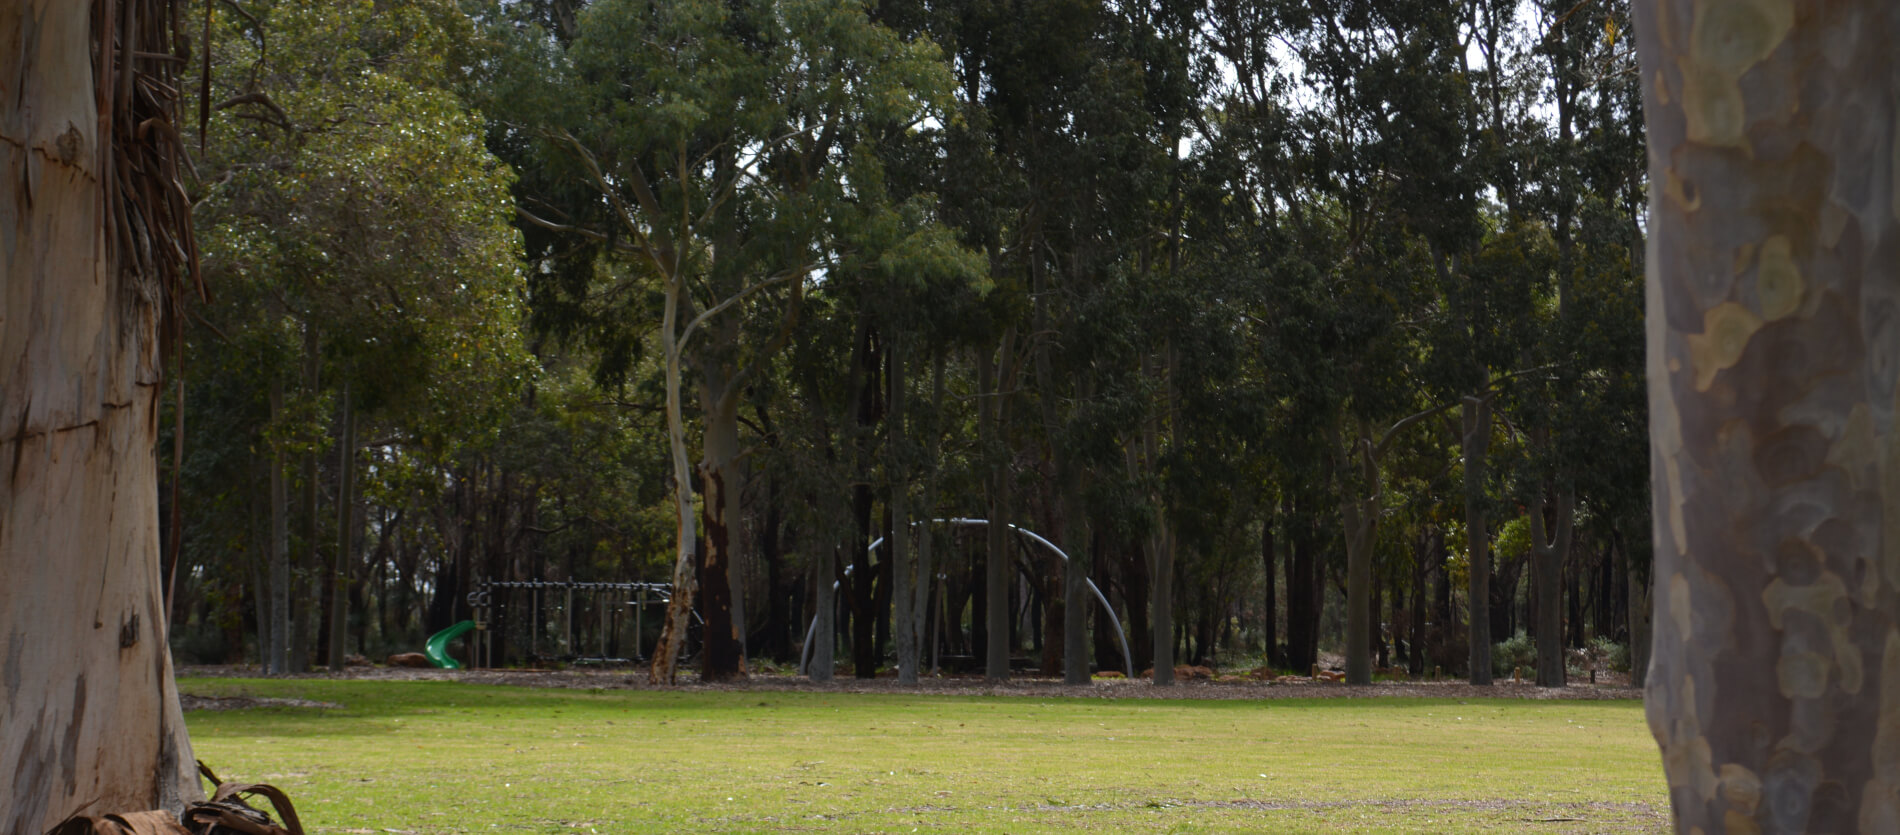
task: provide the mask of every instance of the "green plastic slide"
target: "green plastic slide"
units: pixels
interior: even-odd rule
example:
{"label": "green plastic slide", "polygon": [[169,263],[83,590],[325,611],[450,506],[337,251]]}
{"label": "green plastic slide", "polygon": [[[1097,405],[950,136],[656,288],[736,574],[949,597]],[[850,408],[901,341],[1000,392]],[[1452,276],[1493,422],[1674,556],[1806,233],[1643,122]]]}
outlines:
{"label": "green plastic slide", "polygon": [[475,628],[473,620],[463,620],[437,633],[428,639],[425,648],[425,654],[436,667],[446,669],[462,669],[462,665],[447,654],[447,646],[449,642]]}

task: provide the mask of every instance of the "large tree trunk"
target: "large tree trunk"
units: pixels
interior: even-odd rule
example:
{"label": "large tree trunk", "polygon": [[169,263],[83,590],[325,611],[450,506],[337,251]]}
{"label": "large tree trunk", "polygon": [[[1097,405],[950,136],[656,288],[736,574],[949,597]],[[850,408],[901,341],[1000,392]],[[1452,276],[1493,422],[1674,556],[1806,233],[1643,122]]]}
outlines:
{"label": "large tree trunk", "polygon": [[716,363],[707,362],[701,392],[704,420],[703,455],[700,467],[704,498],[701,516],[704,539],[701,612],[704,619],[702,681],[727,681],[745,677],[743,619],[737,610],[739,600],[735,553],[738,540],[739,502],[743,487],[739,461],[740,447],[737,416],[739,398]]}
{"label": "large tree trunk", "polygon": [[[1335,468],[1347,553],[1346,684],[1371,684],[1372,601],[1372,547],[1376,532],[1379,493],[1377,464],[1371,450],[1372,441],[1362,430],[1349,447],[1334,441],[1333,446],[1340,456]],[[1350,476],[1357,463],[1361,478],[1356,481]]]}
{"label": "large tree trunk", "polygon": [[1568,681],[1563,649],[1564,641],[1563,571],[1571,546],[1574,516],[1572,495],[1566,488],[1557,492],[1553,509],[1556,517],[1554,537],[1547,538],[1544,506],[1532,506],[1530,514],[1532,545],[1534,595],[1536,599],[1536,685],[1543,687],[1563,687]]}
{"label": "large tree trunk", "polygon": [[[174,686],[161,593],[156,459],[160,367],[158,327],[170,286],[163,275],[133,258],[171,241],[128,239],[149,230],[157,238],[170,226],[159,205],[127,203],[116,168],[125,157],[166,158],[128,143],[138,128],[121,97],[131,78],[114,83],[116,42],[130,49],[170,52],[171,40],[163,22],[136,21],[134,13],[171,15],[163,4],[129,2],[114,19],[111,5],[27,0],[0,5],[0,9],[0,241],[0,456],[0,678],[0,832],[39,833],[75,813],[180,808],[199,788]],[[133,214],[142,227],[130,232],[117,212]],[[153,171],[130,171],[124,177],[154,177]]]}
{"label": "large tree trunk", "polygon": [[1489,397],[1468,396],[1463,399],[1462,439],[1464,500],[1469,560],[1468,601],[1468,681],[1475,686],[1492,684],[1490,587],[1491,561],[1484,492],[1485,465],[1491,431],[1491,418]]}
{"label": "large tree trunk", "polygon": [[1900,287],[1900,54],[1900,8],[1889,2],[1697,2],[1667,0],[1636,5],[1650,154],[1648,338],[1655,546],[1655,632],[1646,700],[1680,832],[1900,832],[1900,485],[1900,431],[1895,425]]}

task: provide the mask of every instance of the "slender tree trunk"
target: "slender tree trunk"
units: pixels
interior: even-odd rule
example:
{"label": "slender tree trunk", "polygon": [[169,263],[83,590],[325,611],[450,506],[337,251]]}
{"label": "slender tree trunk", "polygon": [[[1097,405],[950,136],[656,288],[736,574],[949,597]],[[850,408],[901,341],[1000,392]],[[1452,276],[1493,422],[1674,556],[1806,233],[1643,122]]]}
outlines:
{"label": "slender tree trunk", "polygon": [[1896,303],[1900,293],[1900,126],[1894,107],[1900,91],[1900,7],[1887,1],[1700,3],[1661,0],[1636,5],[1650,164],[1648,355],[1655,548],[1654,654],[1645,701],[1652,731],[1660,745],[1679,832],[1900,832],[1900,507],[1900,429],[1895,426]]}
{"label": "slender tree trunk", "polygon": [[339,433],[337,512],[337,544],[329,574],[331,593],[327,664],[332,671],[340,671],[344,668],[348,603],[354,539],[353,527],[354,509],[355,418],[350,384],[346,380],[341,387],[341,405]]}
{"label": "slender tree trunk", "polygon": [[[1151,580],[1150,587],[1153,673],[1152,682],[1156,687],[1173,685],[1174,649],[1173,584],[1175,539],[1168,517],[1169,511],[1164,498],[1157,497],[1155,528],[1148,551],[1152,560],[1148,568]],[[1144,437],[1144,460],[1151,473],[1160,469],[1160,429],[1155,420],[1146,426]],[[1172,396],[1170,392],[1169,405],[1165,417],[1172,417]]]}
{"label": "slender tree trunk", "polygon": [[[320,579],[324,570],[318,550],[319,515],[318,476],[318,459],[314,446],[302,455],[300,515],[302,526],[302,548],[295,575],[299,601],[294,614],[290,669],[295,672],[305,672],[310,668],[322,618],[323,587]],[[317,327],[306,321],[304,328],[304,357],[303,378],[304,396],[314,402],[319,395],[321,361]]]}
{"label": "slender tree trunk", "polygon": [[1297,673],[1305,674],[1317,661],[1318,624],[1322,591],[1316,565],[1316,547],[1313,534],[1314,523],[1310,516],[1311,506],[1304,502],[1289,504],[1288,515],[1290,529],[1287,574],[1287,663]]}
{"label": "slender tree trunk", "polygon": [[1406,658],[1408,675],[1414,678],[1423,676],[1427,668],[1427,647],[1429,643],[1426,621],[1427,610],[1431,603],[1428,585],[1436,549],[1435,540],[1443,534],[1434,528],[1418,541],[1414,555],[1410,598],[1407,653]]}
{"label": "slender tree trunk", "polygon": [[[142,243],[113,222],[127,195],[119,179],[152,174],[114,169],[149,149],[125,144],[138,127],[119,123],[118,92],[134,83],[113,47],[170,51],[148,37],[161,26],[132,16],[154,4],[127,5],[114,21],[110,5],[21,0],[0,5],[0,173],[0,412],[0,728],[0,833],[41,833],[72,814],[181,808],[200,793],[173,679],[161,580],[156,458],[158,394],[163,381],[158,339],[168,277],[141,268],[132,249]],[[160,206],[137,204],[139,223],[156,223]],[[169,130],[163,110],[151,113],[159,135]]]}
{"label": "slender tree trunk", "polygon": [[[1362,431],[1350,446],[1342,446],[1336,439],[1333,445],[1341,457],[1335,467],[1339,483],[1341,517],[1345,529],[1347,554],[1347,586],[1346,683],[1358,685],[1371,684],[1372,605],[1371,600],[1372,570],[1372,551],[1378,511],[1378,472],[1370,447],[1372,442]],[[1362,481],[1356,484],[1349,476],[1357,461]]]}
{"label": "slender tree trunk", "polygon": [[266,506],[268,492],[258,490],[258,477],[269,459],[262,459],[253,452],[249,459],[250,471],[245,488],[251,517],[249,526],[253,545],[249,567],[252,583],[252,600],[257,638],[257,664],[266,675],[272,673],[270,657],[271,608],[267,579],[272,551],[271,544],[270,515]]}
{"label": "slender tree trunk", "polygon": [[793,589],[803,585],[787,579],[783,538],[784,519],[780,479],[772,475],[767,481],[767,497],[760,533],[760,556],[766,570],[767,605],[761,652],[765,656],[782,660],[791,654],[789,629],[795,621],[792,605]]}
{"label": "slender tree trunk", "polygon": [[876,578],[868,545],[875,534],[873,520],[875,497],[871,487],[873,460],[871,432],[879,419],[880,379],[879,351],[871,327],[860,328],[851,379],[855,382],[855,422],[859,430],[859,439],[854,445],[854,463],[858,478],[852,489],[854,532],[849,548],[852,566],[849,578],[851,629],[851,647],[854,676],[860,679],[874,679],[880,657],[876,647],[879,612]]}
{"label": "slender tree trunk", "polygon": [[1089,537],[1086,510],[1084,506],[1082,477],[1071,461],[1068,475],[1062,478],[1062,502],[1064,509],[1064,549],[1069,556],[1062,568],[1062,587],[1063,671],[1065,684],[1076,685],[1090,683],[1088,631],[1088,614],[1097,607],[1088,589],[1088,573],[1092,561],[1088,546]]}
{"label": "slender tree trunk", "polygon": [[887,418],[888,434],[886,466],[890,482],[888,504],[891,517],[888,551],[891,567],[893,614],[893,640],[900,684],[917,684],[918,678],[917,623],[913,616],[917,602],[915,587],[922,578],[916,577],[910,546],[912,537],[908,504],[908,469],[905,461],[908,451],[904,424],[906,417],[904,364],[906,359],[902,334],[893,327],[888,362],[888,405]]}
{"label": "slender tree trunk", "polygon": [[681,399],[681,348],[678,338],[678,318],[681,289],[677,280],[669,280],[666,287],[661,336],[665,366],[665,402],[669,451],[672,468],[676,523],[676,554],[671,586],[671,594],[649,672],[649,683],[672,684],[677,680],[677,664],[685,641],[696,590],[697,547],[691,472],[685,441],[685,431]]}
{"label": "slender tree trunk", "polygon": [[1462,438],[1464,497],[1468,551],[1468,681],[1475,686],[1492,684],[1490,598],[1491,560],[1484,491],[1485,469],[1491,430],[1490,398],[1481,396],[1466,396],[1463,400]]}
{"label": "slender tree trunk", "polygon": [[932,378],[932,420],[923,494],[924,504],[917,550],[913,592],[911,632],[918,656],[917,664],[920,668],[926,657],[931,655],[933,644],[928,641],[932,591],[936,569],[934,558],[935,529],[932,521],[935,513],[942,432],[937,423],[941,418],[946,393],[945,368],[946,356],[940,352],[935,359]]}
{"label": "slender tree trunk", "polygon": [[[269,545],[270,617],[270,646],[265,654],[267,671],[272,674],[281,675],[289,672],[290,618],[290,592],[293,573],[289,553],[288,528],[288,492],[285,473],[286,462],[282,453],[273,447],[269,463],[270,540]],[[272,377],[269,393],[273,423],[281,416],[284,408],[284,393],[282,380]]]}
{"label": "slender tree trunk", "polygon": [[1278,647],[1279,633],[1277,626],[1277,611],[1276,552],[1274,530],[1275,516],[1270,507],[1262,522],[1262,534],[1261,555],[1264,572],[1264,601],[1263,636],[1268,664],[1272,666],[1284,666],[1285,660]]}
{"label": "slender tree trunk", "polygon": [[1631,687],[1645,688],[1652,655],[1652,632],[1651,624],[1653,571],[1645,561],[1638,562],[1636,543],[1631,543],[1625,550],[1628,598],[1630,677]]}
{"label": "slender tree trunk", "polygon": [[817,548],[817,558],[814,570],[816,589],[814,607],[816,620],[811,639],[810,659],[807,671],[808,677],[815,682],[830,682],[833,678],[835,666],[836,626],[837,601],[834,586],[837,569],[836,562],[837,547],[834,542],[822,544]]}
{"label": "slender tree trunk", "polygon": [[982,424],[988,429],[987,445],[991,458],[989,481],[989,502],[984,580],[985,622],[985,677],[992,682],[1008,680],[1010,672],[1012,609],[1009,592],[1013,563],[1010,554],[1011,536],[1008,525],[1010,519],[1009,478],[1010,469],[1004,436],[1007,417],[1003,390],[1007,379],[1008,353],[1014,345],[1014,327],[1007,328],[997,348],[993,367],[984,360],[986,380],[984,405],[989,419]]}

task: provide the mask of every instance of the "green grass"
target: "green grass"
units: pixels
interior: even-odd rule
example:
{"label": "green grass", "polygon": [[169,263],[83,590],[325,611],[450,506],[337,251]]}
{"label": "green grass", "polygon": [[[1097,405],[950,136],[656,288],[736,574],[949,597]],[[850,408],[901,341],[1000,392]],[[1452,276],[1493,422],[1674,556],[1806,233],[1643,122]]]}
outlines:
{"label": "green grass", "polygon": [[192,694],[294,697],[339,703],[343,708],[259,708],[186,714],[197,755],[228,779],[275,783],[292,794],[311,832],[681,832],[685,831],[1010,832],[1079,829],[1109,832],[1653,832],[1665,830],[1667,802],[1657,756],[1636,701],[1356,700],[1169,701],[841,694],[820,692],[580,691],[466,685],[452,681],[184,680],[180,689]]}

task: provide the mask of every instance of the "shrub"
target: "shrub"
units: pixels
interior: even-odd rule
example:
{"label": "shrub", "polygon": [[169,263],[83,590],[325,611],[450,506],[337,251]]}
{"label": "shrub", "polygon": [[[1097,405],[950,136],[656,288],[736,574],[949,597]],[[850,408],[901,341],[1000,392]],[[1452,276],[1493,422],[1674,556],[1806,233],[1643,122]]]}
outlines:
{"label": "shrub", "polygon": [[1604,659],[1605,668],[1612,671],[1624,673],[1629,672],[1631,663],[1629,648],[1626,644],[1619,643],[1606,636],[1599,636],[1591,641],[1591,648],[1600,658]]}
{"label": "shrub", "polygon": [[1494,676],[1501,678],[1510,676],[1514,668],[1521,667],[1525,676],[1530,676],[1534,674],[1536,663],[1536,646],[1524,630],[1519,630],[1510,639],[1492,645],[1492,660]]}

